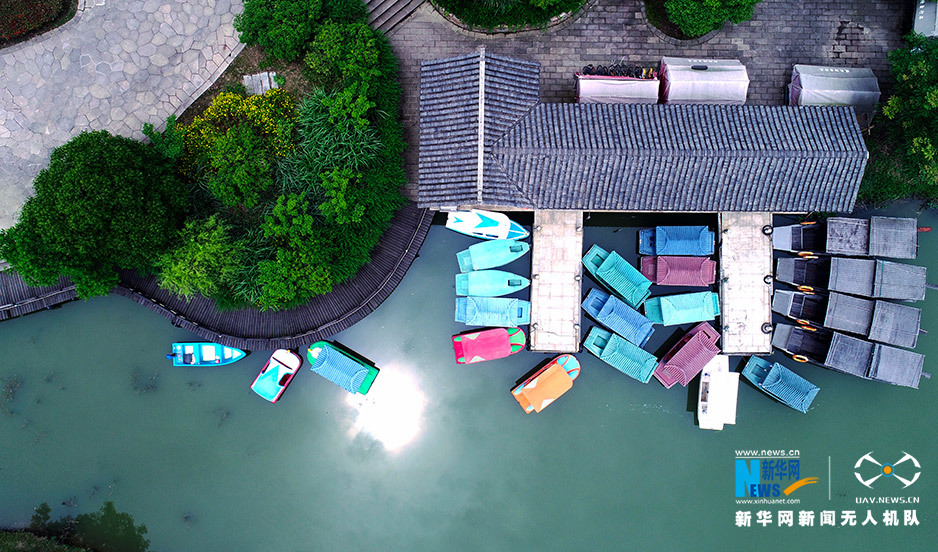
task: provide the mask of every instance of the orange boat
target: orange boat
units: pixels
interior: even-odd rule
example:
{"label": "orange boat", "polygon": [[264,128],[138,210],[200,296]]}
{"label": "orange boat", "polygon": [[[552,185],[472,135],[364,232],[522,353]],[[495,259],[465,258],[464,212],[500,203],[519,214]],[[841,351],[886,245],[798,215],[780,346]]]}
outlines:
{"label": "orange boat", "polygon": [[580,373],[580,364],[571,354],[563,354],[555,358],[518,386],[512,389],[511,393],[527,413],[540,412],[572,387],[574,381]]}

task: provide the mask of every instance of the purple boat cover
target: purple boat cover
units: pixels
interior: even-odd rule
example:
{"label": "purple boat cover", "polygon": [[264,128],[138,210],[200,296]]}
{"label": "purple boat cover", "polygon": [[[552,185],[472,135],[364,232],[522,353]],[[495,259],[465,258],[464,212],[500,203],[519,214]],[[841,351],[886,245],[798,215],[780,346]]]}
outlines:
{"label": "purple boat cover", "polygon": [[709,286],[715,282],[716,262],[706,257],[677,256],[643,256],[641,260],[641,273],[655,284],[669,286]]}
{"label": "purple boat cover", "polygon": [[700,372],[704,366],[721,351],[716,345],[721,335],[707,322],[703,322],[690,330],[660,361],[653,375],[667,388],[671,388],[676,382],[684,386]]}

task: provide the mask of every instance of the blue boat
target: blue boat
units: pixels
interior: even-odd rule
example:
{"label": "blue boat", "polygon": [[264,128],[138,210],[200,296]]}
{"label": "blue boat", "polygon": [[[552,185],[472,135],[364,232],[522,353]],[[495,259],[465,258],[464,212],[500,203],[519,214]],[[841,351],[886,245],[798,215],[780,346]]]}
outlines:
{"label": "blue boat", "polygon": [[647,383],[651,378],[658,364],[658,359],[651,354],[618,335],[598,327],[594,326],[589,332],[584,342],[584,347],[601,360],[625,374],[643,383]]}
{"label": "blue boat", "polygon": [[651,282],[634,267],[614,251],[608,252],[597,245],[593,245],[584,256],[582,261],[587,270],[604,286],[633,308],[638,308],[650,295]]}
{"label": "blue boat", "polygon": [[180,342],[172,344],[172,353],[165,356],[173,361],[173,366],[219,366],[233,363],[246,356],[245,352],[239,349],[222,345],[217,343],[203,342]]}
{"label": "blue boat", "polygon": [[526,254],[530,248],[529,244],[515,240],[492,240],[475,244],[456,254],[460,271],[465,273],[471,271],[495,268],[508,264]]}
{"label": "blue boat", "polygon": [[446,227],[457,232],[478,238],[492,240],[497,239],[520,240],[529,236],[529,232],[520,225],[501,213],[479,210],[449,212],[447,219]]}
{"label": "blue boat", "polygon": [[643,346],[647,341],[653,332],[653,323],[648,319],[617,298],[598,289],[592,289],[582,303],[582,308],[597,321],[627,340],[639,346]]}
{"label": "blue boat", "polygon": [[689,293],[655,297],[647,300],[644,304],[645,316],[653,322],[667,326],[712,320],[720,314],[718,294],[713,292],[695,292]]}
{"label": "blue boat", "polygon": [[311,365],[311,370],[352,394],[367,394],[379,372],[377,368],[351,356],[331,343],[320,341],[311,345],[307,352],[307,358]]}
{"label": "blue boat", "polygon": [[742,375],[769,396],[790,407],[805,414],[819,391],[819,387],[806,380],[786,367],[778,363],[771,364],[760,357],[752,356],[742,371]]}
{"label": "blue boat", "polygon": [[494,298],[469,296],[456,298],[455,321],[475,326],[510,327],[530,324],[530,302],[525,300],[510,298]]}
{"label": "blue boat", "polygon": [[715,234],[705,226],[659,226],[654,228],[644,228],[639,231],[639,253],[645,255],[674,255],[697,256],[708,256],[714,253]]}
{"label": "blue boat", "polygon": [[455,275],[456,294],[460,296],[470,296],[493,297],[507,295],[527,288],[530,284],[530,280],[510,272],[498,270],[483,270]]}

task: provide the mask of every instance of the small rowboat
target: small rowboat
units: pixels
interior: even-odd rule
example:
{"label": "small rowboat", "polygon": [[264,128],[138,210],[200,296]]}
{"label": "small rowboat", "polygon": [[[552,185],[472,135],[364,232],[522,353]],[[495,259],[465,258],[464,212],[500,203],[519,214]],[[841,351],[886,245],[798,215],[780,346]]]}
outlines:
{"label": "small rowboat", "polygon": [[246,356],[245,352],[239,349],[222,345],[217,343],[203,342],[181,342],[172,344],[172,353],[165,356],[173,361],[173,366],[219,366],[233,363]]}
{"label": "small rowboat", "polygon": [[718,293],[706,291],[655,297],[647,300],[644,304],[645,316],[654,323],[667,326],[712,320],[720,314]]}
{"label": "small rowboat", "polygon": [[252,384],[251,389],[261,397],[273,403],[277,402],[301,366],[302,358],[295,353],[286,349],[277,349],[272,354]]}
{"label": "small rowboat", "polygon": [[647,228],[639,230],[639,251],[642,255],[697,256],[708,256],[713,254],[715,237],[713,232],[707,226],[659,226],[654,228]]}
{"label": "small rowboat", "polygon": [[510,272],[495,270],[481,270],[455,275],[456,295],[461,296],[469,296],[492,297],[507,295],[527,288],[530,284],[530,280]]}
{"label": "small rowboat", "polygon": [[511,391],[512,395],[518,402],[526,413],[540,412],[559,397],[572,388],[573,382],[578,376],[580,372],[580,364],[574,356],[569,354],[562,354],[555,358]]}
{"label": "small rowboat", "polygon": [[323,341],[312,344],[308,349],[307,358],[311,364],[311,370],[352,394],[367,394],[379,372],[377,368],[366,363],[359,359],[352,356],[330,343]]}
{"label": "small rowboat", "polygon": [[526,339],[524,333],[520,328],[494,328],[471,332],[451,336],[457,364],[463,364],[474,363],[503,358],[521,351],[525,347]]}
{"label": "small rowboat", "polygon": [[526,254],[530,248],[529,244],[514,240],[492,240],[475,244],[456,254],[458,263],[461,272],[467,272],[495,268],[508,264]]}
{"label": "small rowboat", "polygon": [[493,298],[469,296],[469,297],[456,297],[455,321],[474,326],[512,327],[530,324],[530,301],[513,298]]}
{"label": "small rowboat", "polygon": [[505,215],[501,213],[479,210],[471,210],[469,211],[455,211],[448,214],[446,227],[457,232],[483,239],[501,239],[518,240],[526,238],[529,234],[522,226],[511,220]]}
{"label": "small rowboat", "polygon": [[594,326],[588,333],[583,346],[601,360],[625,374],[643,383],[647,383],[656,369],[658,360],[651,354],[625,339],[598,326]]}
{"label": "small rowboat", "polygon": [[598,245],[593,245],[582,259],[583,264],[596,280],[633,308],[638,308],[650,295],[651,282],[615,251],[607,252]]}

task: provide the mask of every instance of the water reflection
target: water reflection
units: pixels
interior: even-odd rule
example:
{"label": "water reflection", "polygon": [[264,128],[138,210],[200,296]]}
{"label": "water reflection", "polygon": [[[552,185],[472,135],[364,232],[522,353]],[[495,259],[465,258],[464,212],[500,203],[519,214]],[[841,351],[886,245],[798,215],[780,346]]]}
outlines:
{"label": "water reflection", "polygon": [[350,433],[353,438],[360,434],[366,435],[380,442],[388,452],[396,452],[415,439],[420,432],[427,399],[412,373],[408,373],[399,366],[392,365],[383,367],[373,387],[367,395],[352,394],[347,397],[347,404],[358,411]]}

